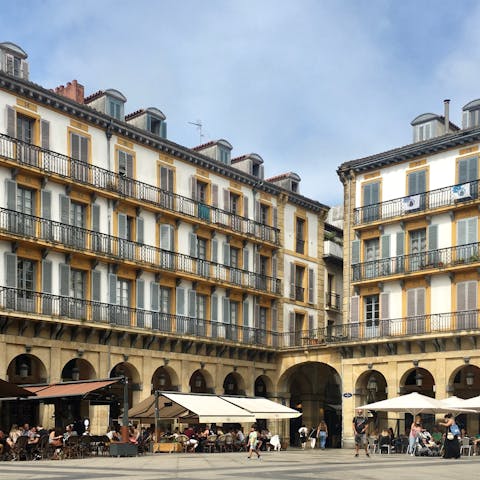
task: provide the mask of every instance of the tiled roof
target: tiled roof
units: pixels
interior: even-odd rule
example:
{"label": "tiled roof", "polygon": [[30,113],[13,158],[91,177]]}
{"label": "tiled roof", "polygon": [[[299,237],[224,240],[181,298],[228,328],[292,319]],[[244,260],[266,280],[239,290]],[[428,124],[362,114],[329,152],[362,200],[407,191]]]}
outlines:
{"label": "tiled roof", "polygon": [[100,97],[106,93],[102,90],[100,90],[90,95],[83,100],[85,101],[83,102],[88,103]]}
{"label": "tiled roof", "polygon": [[144,113],[145,113],[145,109],[140,109],[138,110],[133,112],[125,116],[125,119],[126,121],[134,118],[139,116]]}
{"label": "tiled roof", "polygon": [[198,151],[202,150],[206,148],[217,144],[217,141],[210,141],[208,142],[191,148],[193,149],[191,150]]}

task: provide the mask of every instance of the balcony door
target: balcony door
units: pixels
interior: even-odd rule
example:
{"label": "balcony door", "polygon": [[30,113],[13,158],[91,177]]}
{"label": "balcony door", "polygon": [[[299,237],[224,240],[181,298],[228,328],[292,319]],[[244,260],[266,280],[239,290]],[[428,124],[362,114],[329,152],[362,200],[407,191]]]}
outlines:
{"label": "balcony door", "polygon": [[426,263],[426,229],[420,229],[418,230],[410,231],[409,234],[410,271],[417,271],[425,267]]}
{"label": "balcony door", "polygon": [[365,338],[376,338],[379,332],[378,331],[380,315],[379,304],[379,295],[373,295],[364,297],[364,310],[365,332]]}

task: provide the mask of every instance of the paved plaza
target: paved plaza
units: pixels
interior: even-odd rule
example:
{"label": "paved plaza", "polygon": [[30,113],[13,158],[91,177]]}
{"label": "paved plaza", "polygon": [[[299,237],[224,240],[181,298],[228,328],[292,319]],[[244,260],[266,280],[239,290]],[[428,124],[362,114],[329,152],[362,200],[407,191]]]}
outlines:
{"label": "paved plaza", "polygon": [[283,452],[265,452],[261,460],[255,458],[247,459],[246,453],[152,454],[131,458],[93,457],[79,460],[12,462],[0,462],[0,480],[28,480],[32,479],[73,480],[91,479],[100,480],[150,480],[177,479],[194,480],[271,479],[280,480],[284,479],[373,480],[383,480],[387,478],[394,480],[430,479],[447,480],[462,478],[477,479],[480,465],[480,457],[464,457],[459,460],[447,460],[437,457],[413,457],[404,454],[382,455],[373,455],[369,458],[361,454],[359,458],[355,458],[351,450],[342,449],[306,451],[291,449]]}

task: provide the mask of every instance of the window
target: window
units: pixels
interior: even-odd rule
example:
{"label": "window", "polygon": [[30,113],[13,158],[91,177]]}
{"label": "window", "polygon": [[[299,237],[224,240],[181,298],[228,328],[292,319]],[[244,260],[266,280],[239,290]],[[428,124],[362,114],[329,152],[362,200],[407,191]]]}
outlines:
{"label": "window", "polygon": [[304,283],[305,267],[295,266],[295,275],[294,279],[295,283],[295,300],[303,302],[304,300]]}
{"label": "window", "polygon": [[133,233],[134,218],[131,217],[122,213],[118,213],[118,226],[119,248],[119,255],[127,259],[133,259],[134,257],[135,249]]}
{"label": "window", "polygon": [[11,218],[15,225],[15,231],[18,233],[29,236],[34,235],[34,221],[33,216],[35,212],[35,207],[34,202],[35,192],[32,190],[19,186],[16,188],[16,211],[22,214]]}
{"label": "window", "polygon": [[165,287],[161,286],[163,287],[160,287],[160,311],[164,313],[170,313],[171,297],[171,288]]}
{"label": "window", "polygon": [[367,328],[375,327],[379,325],[379,295],[373,295],[364,297],[364,318]]}
{"label": "window", "polygon": [[162,121],[161,120],[150,115],[148,115],[147,120],[147,128],[149,132],[155,135],[160,136],[161,132],[161,125]]}
{"label": "window", "polygon": [[160,265],[162,268],[173,269],[174,265],[174,259],[175,257],[173,252],[174,248],[174,229],[172,225],[168,224],[160,224],[160,244],[161,252]]}
{"label": "window", "polygon": [[220,147],[219,148],[219,161],[224,164],[229,165],[230,165],[230,151],[227,149]]}
{"label": "window", "polygon": [[469,128],[474,127],[480,125],[480,109],[476,109],[467,111],[464,111],[463,116],[464,128]]}
{"label": "window", "polygon": [[416,126],[417,135],[416,136],[416,141],[422,141],[427,140],[433,137],[433,127],[431,123],[427,123],[420,125]]}
{"label": "window", "polygon": [[472,218],[461,219],[457,221],[457,237],[456,258],[457,261],[463,261],[468,260],[472,257],[478,256],[478,217],[470,217]]}
{"label": "window", "polygon": [[28,259],[18,258],[17,263],[17,303],[19,310],[30,312],[34,311],[35,307],[35,298],[34,294],[35,288],[35,284],[36,262]]}
{"label": "window", "polygon": [[237,284],[241,284],[242,277],[240,267],[240,250],[234,247],[230,247],[230,256],[231,278],[231,282]]}
{"label": "window", "polygon": [[196,200],[199,202],[206,204],[208,203],[208,196],[207,198],[208,192],[208,184],[204,182],[198,181],[197,180],[196,187]]}
{"label": "window", "polygon": [[296,218],[296,238],[295,249],[296,253],[305,254],[305,220],[301,218],[297,217]]}
{"label": "window", "polygon": [[84,182],[86,182],[88,178],[88,165],[87,167],[88,160],[89,140],[88,138],[72,132],[70,135],[72,163],[71,164],[71,174],[74,179]]}
{"label": "window", "polygon": [[378,276],[379,261],[380,256],[379,241],[378,237],[373,239],[365,240],[364,245],[364,257],[365,267],[364,265],[365,278],[374,278]]}
{"label": "window", "polygon": [[409,232],[410,271],[416,271],[420,269],[425,267],[426,261],[426,256],[423,254],[426,250],[426,229],[420,229],[418,230],[414,230]]}
{"label": "window", "polygon": [[457,329],[468,329],[477,328],[477,281],[468,281],[464,282],[457,283]]}
{"label": "window", "polygon": [[108,107],[107,114],[111,116],[116,119],[121,120],[123,119],[123,103],[117,100],[108,97],[107,101]]}
{"label": "window", "polygon": [[230,212],[237,215],[240,215],[240,196],[237,194],[231,193],[230,196]]}
{"label": "window", "polygon": [[407,290],[407,309],[406,330],[408,334],[416,334],[425,332],[425,314],[426,310],[425,305],[425,288],[416,288]]}
{"label": "window", "polygon": [[71,269],[70,276],[70,297],[75,299],[84,300],[86,297],[86,272],[81,270]]}
{"label": "window", "polygon": [[380,182],[376,182],[372,183],[367,183],[362,186],[363,218],[363,222],[370,222],[379,219],[379,213],[380,189]]}
{"label": "window", "polygon": [[260,215],[259,222],[265,225],[268,225],[269,223],[269,214],[270,208],[269,206],[264,204],[260,204]]}
{"label": "window", "polygon": [[256,287],[260,290],[266,290],[267,286],[267,280],[269,261],[269,257],[263,255],[259,255],[258,260],[258,272],[257,283]]}
{"label": "window", "polygon": [[18,114],[16,122],[16,138],[24,143],[17,144],[17,154],[20,161],[30,165],[38,165],[38,151],[30,147],[35,143],[35,120],[26,116]]}

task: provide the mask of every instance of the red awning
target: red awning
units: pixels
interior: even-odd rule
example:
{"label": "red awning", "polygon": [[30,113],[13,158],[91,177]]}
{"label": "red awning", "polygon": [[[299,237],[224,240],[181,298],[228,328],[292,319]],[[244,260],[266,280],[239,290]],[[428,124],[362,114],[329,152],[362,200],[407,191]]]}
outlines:
{"label": "red awning", "polygon": [[40,386],[33,386],[23,387],[35,395],[34,399],[43,400],[43,399],[65,397],[82,396],[94,391],[100,389],[118,382],[120,380],[117,379],[113,380],[92,381],[78,382],[69,382]]}
{"label": "red awning", "polygon": [[18,386],[17,385],[0,379],[0,398],[7,397],[24,397],[33,396],[36,394],[32,390],[23,388]]}

